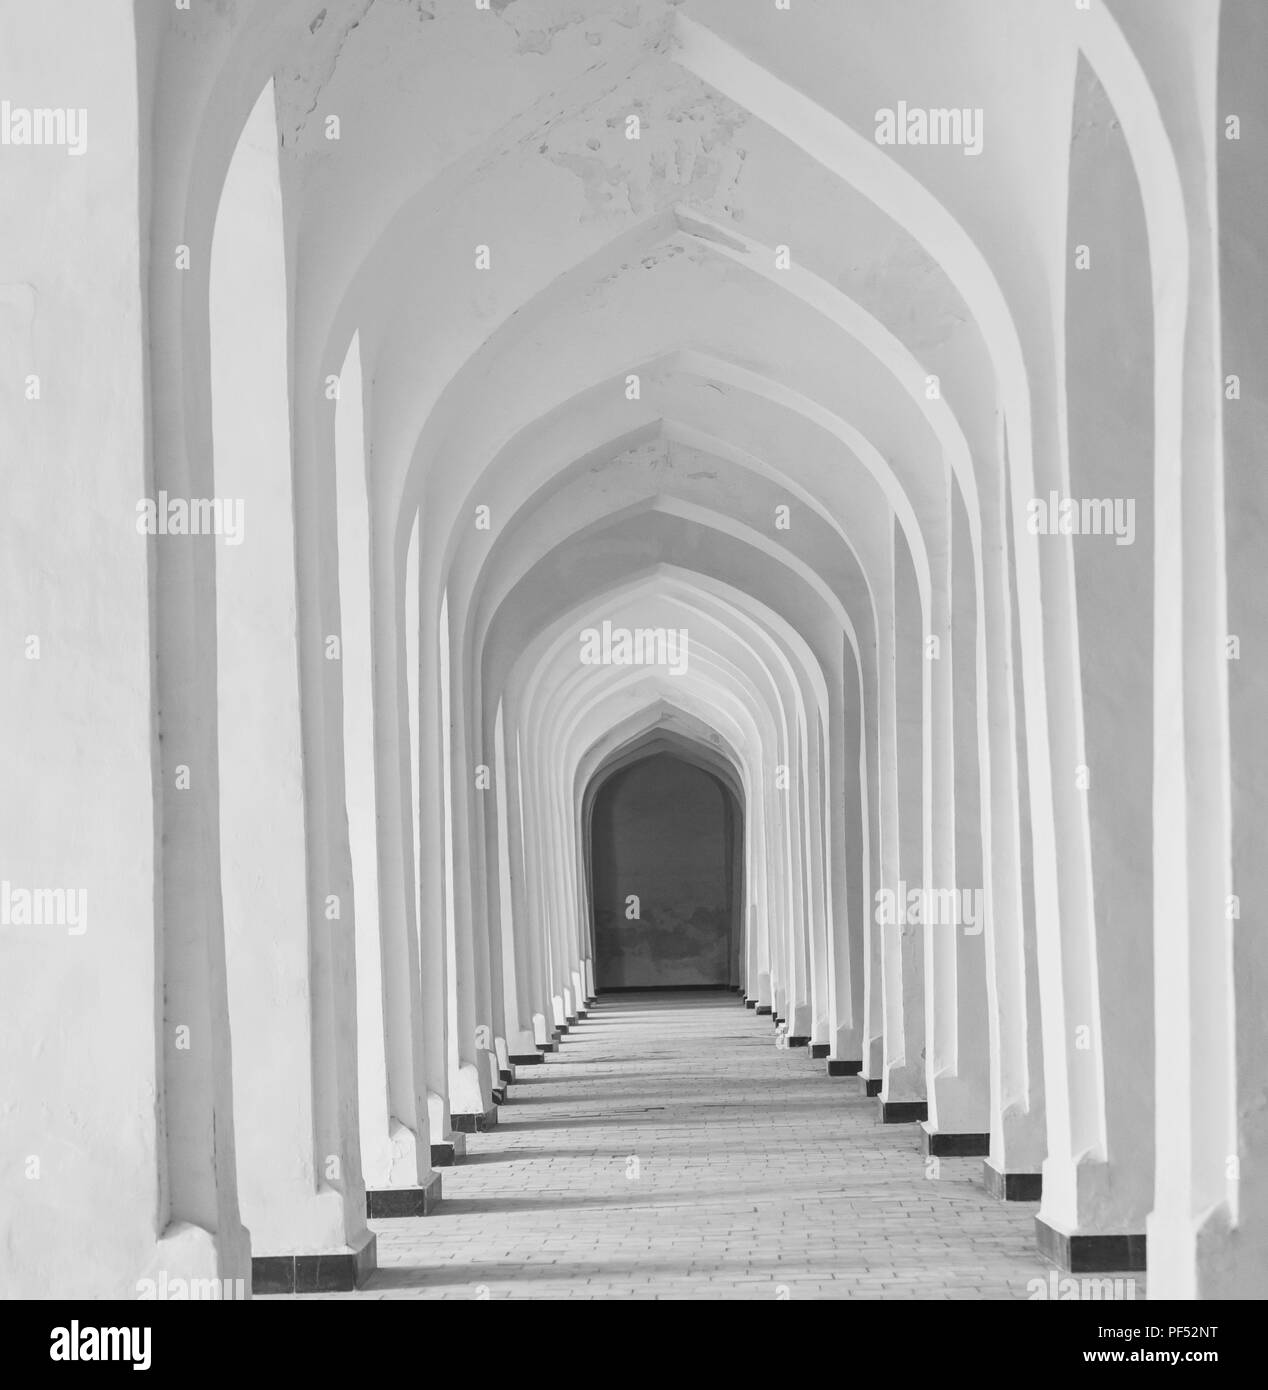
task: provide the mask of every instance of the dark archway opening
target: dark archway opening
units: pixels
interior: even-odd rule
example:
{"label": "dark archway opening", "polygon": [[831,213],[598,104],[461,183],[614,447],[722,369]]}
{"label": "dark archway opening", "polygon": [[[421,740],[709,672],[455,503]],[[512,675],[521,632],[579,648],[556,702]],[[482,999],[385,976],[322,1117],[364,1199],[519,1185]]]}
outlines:
{"label": "dark archway opening", "polygon": [[741,812],[730,789],[708,771],[670,753],[659,752],[618,769],[598,789],[591,818],[591,899],[593,906],[595,978],[597,990],[725,987],[733,984],[740,938],[739,905],[742,901],[743,841]]}

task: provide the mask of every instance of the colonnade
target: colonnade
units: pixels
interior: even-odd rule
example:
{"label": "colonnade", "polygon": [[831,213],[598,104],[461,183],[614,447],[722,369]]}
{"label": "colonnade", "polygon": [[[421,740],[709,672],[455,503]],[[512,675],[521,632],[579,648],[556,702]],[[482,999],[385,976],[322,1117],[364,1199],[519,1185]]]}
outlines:
{"label": "colonnade", "polygon": [[[1268,500],[1256,452],[1268,396],[1263,338],[1267,19],[1253,0],[922,0],[389,2],[58,0],[0,8],[0,94],[33,109],[64,101],[89,113],[83,157],[52,144],[0,150],[0,455],[5,473],[1,869],[13,889],[86,891],[85,931],[9,919],[0,930],[0,1051],[18,1058],[0,1141],[10,1291],[127,1297],[144,1277],[249,1278],[259,1291],[361,1283],[377,1258],[368,1219],[426,1216],[471,1134],[492,1126],[518,1068],[540,1063],[595,996],[589,830],[595,790],[612,769],[666,748],[716,775],[742,809],[741,933],[729,983],[830,1073],[876,1097],[877,1123],[920,1123],[928,1153],[977,1156],[999,1200],[1037,1200],[1036,1249],[1068,1269],[1148,1269],[1150,1296],[1241,1297],[1268,1293],[1264,887],[1266,620],[1259,556]],[[900,105],[941,121],[942,142],[879,143],[880,115]],[[583,655],[604,624],[639,644]],[[216,524],[176,524],[176,498]],[[147,498],[170,524],[138,526]]]}

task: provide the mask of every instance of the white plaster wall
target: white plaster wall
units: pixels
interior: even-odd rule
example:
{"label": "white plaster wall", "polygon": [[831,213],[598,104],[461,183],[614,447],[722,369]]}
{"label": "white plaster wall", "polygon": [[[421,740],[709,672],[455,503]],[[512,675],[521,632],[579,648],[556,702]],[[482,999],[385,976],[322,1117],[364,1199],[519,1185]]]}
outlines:
{"label": "white plaster wall", "polygon": [[[82,935],[66,926],[0,925],[0,1050],[6,1059],[0,1130],[0,1296],[131,1297],[166,1222],[165,1155],[158,1125],[163,1086],[157,1027],[159,912],[152,715],[149,544],[136,530],[137,502],[148,494],[142,279],[148,254],[137,218],[142,181],[135,37],[129,3],[107,2],[6,8],[0,14],[0,88],[15,105],[84,107],[88,114],[86,153],[72,157],[61,147],[5,147],[0,153],[0,472],[5,502],[0,527],[0,776],[7,790],[0,816],[0,875],[13,889],[64,888],[87,895]],[[39,376],[39,400],[26,399],[30,376]]]}

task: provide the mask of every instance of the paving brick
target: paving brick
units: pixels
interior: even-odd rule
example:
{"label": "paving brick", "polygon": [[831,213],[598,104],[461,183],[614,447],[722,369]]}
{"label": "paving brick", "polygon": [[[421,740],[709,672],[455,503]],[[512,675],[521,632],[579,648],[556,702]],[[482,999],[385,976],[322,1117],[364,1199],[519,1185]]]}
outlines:
{"label": "paving brick", "polygon": [[918,1136],[903,1126],[882,1126],[860,1083],[805,1066],[804,1054],[774,1047],[769,1026],[728,994],[625,996],[602,1000],[539,1068],[523,1069],[491,1132],[468,1135],[468,1157],[445,1171],[444,1199],[432,1216],[370,1223],[379,1234],[379,1271],[351,1298],[512,1298],[775,1299],[784,1288],[790,1298],[1027,1298],[1027,1280],[1049,1275],[1032,1242],[1035,1204],[995,1202],[983,1190],[980,1160],[942,1160],[939,1179],[927,1179]]}

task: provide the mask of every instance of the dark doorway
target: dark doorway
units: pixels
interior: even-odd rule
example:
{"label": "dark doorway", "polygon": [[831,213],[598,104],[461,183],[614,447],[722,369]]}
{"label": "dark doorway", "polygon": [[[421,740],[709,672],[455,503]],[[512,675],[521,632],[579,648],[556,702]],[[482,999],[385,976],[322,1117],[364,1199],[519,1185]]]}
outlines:
{"label": "dark doorway", "polygon": [[709,772],[672,754],[657,753],[616,771],[600,788],[593,807],[591,859],[597,989],[725,986],[732,983],[737,947],[742,847],[740,814],[730,790]]}

